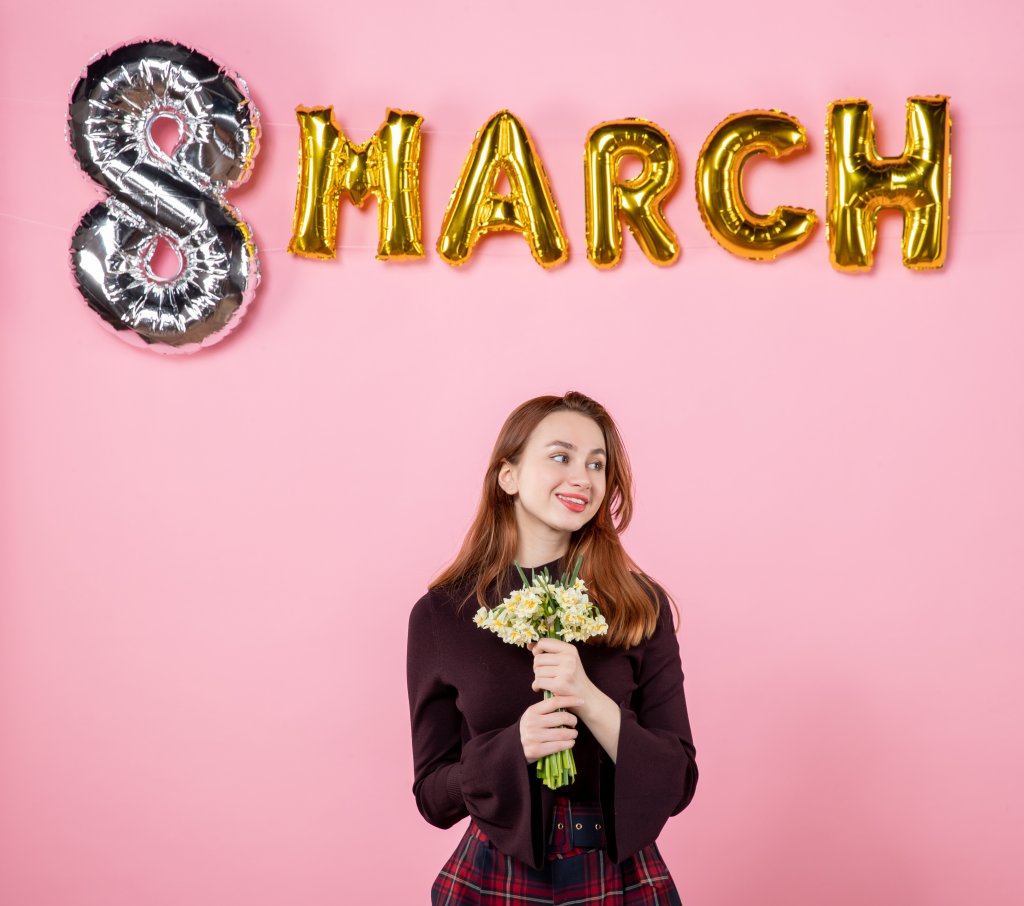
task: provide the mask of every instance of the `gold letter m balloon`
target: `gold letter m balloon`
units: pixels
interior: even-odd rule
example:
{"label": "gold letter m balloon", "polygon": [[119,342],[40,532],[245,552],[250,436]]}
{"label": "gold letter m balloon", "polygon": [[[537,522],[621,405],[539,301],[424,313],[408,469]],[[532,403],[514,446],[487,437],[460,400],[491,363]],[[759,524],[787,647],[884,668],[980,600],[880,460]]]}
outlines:
{"label": "gold letter m balloon", "polygon": [[361,207],[369,193],[378,201],[378,259],[397,259],[423,256],[419,191],[420,115],[389,109],[386,121],[367,143],[356,146],[347,140],[333,117],[333,108],[299,108],[296,113],[300,129],[301,159],[292,238],[287,250],[306,257],[335,258],[338,215],[341,194],[345,192],[353,203]]}
{"label": "gold letter m balloon", "polygon": [[946,253],[950,191],[950,121],[947,96],[909,97],[907,104],[907,136],[903,155],[898,158],[880,158],[876,150],[870,104],[864,100],[842,100],[830,105],[827,121],[828,234],[833,266],[844,271],[862,271],[870,268],[876,239],[876,220],[880,207],[897,207],[904,211],[902,246],[904,266],[917,269],[942,267]]}

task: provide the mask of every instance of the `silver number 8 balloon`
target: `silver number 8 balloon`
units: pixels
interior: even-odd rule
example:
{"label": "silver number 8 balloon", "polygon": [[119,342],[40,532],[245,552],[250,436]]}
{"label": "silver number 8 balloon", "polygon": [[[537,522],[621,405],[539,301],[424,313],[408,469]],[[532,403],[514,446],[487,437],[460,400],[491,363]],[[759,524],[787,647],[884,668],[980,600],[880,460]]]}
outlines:
{"label": "silver number 8 balloon", "polygon": [[[163,352],[191,352],[219,341],[231,331],[253,297],[259,277],[257,253],[250,228],[224,199],[224,192],[249,178],[258,148],[259,116],[243,81],[195,50],[165,40],[122,45],[97,57],[86,67],[71,93],[68,118],[68,141],[84,173],[110,195],[84,215],[72,240],[71,255],[75,280],[86,301],[123,339]],[[177,275],[163,279],[154,272],[151,261],[161,239],[177,254],[179,269]],[[154,123],[165,117],[178,124],[178,143],[168,154],[153,136]]]}

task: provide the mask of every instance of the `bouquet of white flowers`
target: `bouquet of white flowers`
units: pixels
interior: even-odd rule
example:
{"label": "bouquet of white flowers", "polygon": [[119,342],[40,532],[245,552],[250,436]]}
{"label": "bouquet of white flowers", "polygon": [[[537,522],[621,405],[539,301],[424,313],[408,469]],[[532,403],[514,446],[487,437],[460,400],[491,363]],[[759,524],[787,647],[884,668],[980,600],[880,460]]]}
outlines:
{"label": "bouquet of white flowers", "polygon": [[[568,642],[582,641],[607,632],[607,623],[595,604],[589,600],[585,584],[578,576],[583,561],[580,555],[570,576],[564,574],[559,582],[553,582],[546,567],[539,576],[532,571],[529,580],[519,564],[515,564],[523,581],[523,587],[514,591],[492,610],[482,606],[473,618],[476,625],[494,632],[505,642],[522,647],[543,637],[554,637]],[[576,771],[572,750],[568,749],[540,758],[537,763],[537,774],[550,789],[557,789],[575,779]],[[552,698],[552,692],[544,689],[544,698]]]}

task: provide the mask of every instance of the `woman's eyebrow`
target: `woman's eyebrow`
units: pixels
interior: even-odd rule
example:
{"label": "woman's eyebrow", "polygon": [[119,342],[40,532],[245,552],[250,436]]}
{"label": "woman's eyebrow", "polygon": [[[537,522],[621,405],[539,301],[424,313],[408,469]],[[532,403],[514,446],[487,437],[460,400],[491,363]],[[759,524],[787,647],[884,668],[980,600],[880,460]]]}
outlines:
{"label": "woman's eyebrow", "polygon": [[[548,447],[557,446],[561,446],[574,451],[577,449],[575,445],[564,441],[556,440],[545,445]],[[605,450],[602,448],[595,448],[590,452],[593,454],[607,455]]]}

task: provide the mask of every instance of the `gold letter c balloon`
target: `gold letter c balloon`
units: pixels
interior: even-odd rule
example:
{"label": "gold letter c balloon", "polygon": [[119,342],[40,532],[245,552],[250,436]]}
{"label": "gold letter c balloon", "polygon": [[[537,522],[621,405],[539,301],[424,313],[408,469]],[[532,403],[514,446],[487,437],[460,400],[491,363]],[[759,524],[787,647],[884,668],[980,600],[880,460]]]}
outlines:
{"label": "gold letter c balloon", "polygon": [[742,170],[748,158],[756,153],[766,153],[776,159],[804,149],[807,143],[806,132],[797,119],[775,110],[751,110],[729,116],[713,130],[703,147],[696,165],[696,191],[699,210],[706,227],[718,243],[734,254],[750,260],[774,260],[778,255],[794,250],[808,240],[817,220],[816,214],[809,209],[779,206],[767,215],[755,214],[746,204],[742,189]]}

